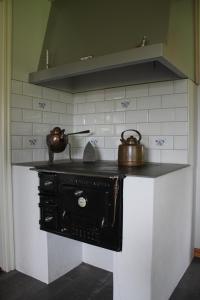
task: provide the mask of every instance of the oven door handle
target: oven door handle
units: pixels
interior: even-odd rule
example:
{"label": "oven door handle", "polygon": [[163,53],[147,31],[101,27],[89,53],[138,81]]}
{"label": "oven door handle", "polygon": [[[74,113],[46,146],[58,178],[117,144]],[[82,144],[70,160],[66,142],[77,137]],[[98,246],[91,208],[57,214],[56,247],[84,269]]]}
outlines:
{"label": "oven door handle", "polygon": [[52,222],[51,221],[55,218],[53,216],[46,216],[44,220],[46,223]]}

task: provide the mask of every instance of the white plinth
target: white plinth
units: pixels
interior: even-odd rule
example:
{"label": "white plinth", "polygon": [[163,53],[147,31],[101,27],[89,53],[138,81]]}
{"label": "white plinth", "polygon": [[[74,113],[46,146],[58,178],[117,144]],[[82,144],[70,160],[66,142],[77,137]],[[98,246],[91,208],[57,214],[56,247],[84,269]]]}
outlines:
{"label": "white plinth", "polygon": [[14,213],[16,269],[44,282],[49,283],[80,264],[82,261],[113,272],[114,300],[167,300],[191,261],[192,253],[191,237],[192,227],[192,178],[190,166],[157,178],[127,177],[124,181],[123,210],[123,247],[122,252],[114,252],[44,232],[39,230],[39,216],[38,177],[36,172],[30,171],[28,167],[13,166],[13,185]]}

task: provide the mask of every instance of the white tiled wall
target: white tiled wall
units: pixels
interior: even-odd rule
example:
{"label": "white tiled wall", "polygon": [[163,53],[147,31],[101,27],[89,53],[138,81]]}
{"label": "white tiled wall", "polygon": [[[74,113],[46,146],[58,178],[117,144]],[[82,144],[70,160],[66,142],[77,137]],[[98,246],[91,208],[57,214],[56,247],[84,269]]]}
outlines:
{"label": "white tiled wall", "polygon": [[[89,140],[95,145],[99,159],[107,159],[116,160],[118,146],[120,142],[120,135],[123,130],[130,129],[136,129],[140,131],[142,135],[142,142],[145,146],[146,158],[149,161],[160,162],[169,162],[184,163],[188,162],[188,146],[189,140],[188,136],[191,120],[189,120],[189,101],[188,80],[183,80],[163,82],[122,87],[75,94],[73,95],[13,80],[12,85],[11,116],[12,151],[13,161],[41,160],[47,159],[46,134],[55,126],[59,126],[66,129],[67,132],[90,129],[92,134],[69,137],[72,144],[73,158],[82,158],[84,147]],[[65,153],[61,153],[58,158],[67,157],[66,150]]]}
{"label": "white tiled wall", "polygon": [[189,117],[189,103],[188,80],[173,81],[136,85],[77,94],[73,95],[74,109],[74,130],[92,129],[92,134],[86,138],[74,136],[73,141],[74,158],[82,158],[85,143],[90,140],[96,146],[100,159],[108,159],[117,160],[117,150],[120,143],[120,135],[123,130],[130,129],[136,129],[140,131],[143,137],[142,142],[145,146],[146,157],[147,161],[162,162],[184,163],[188,162],[188,147]]}
{"label": "white tiled wall", "polygon": [[[11,106],[11,134],[12,156],[12,162],[22,162],[36,160],[46,160],[48,157],[48,153],[46,145],[46,136],[54,126],[58,126],[65,128],[68,133],[72,131],[73,115],[72,95],[68,93],[65,93],[19,81],[13,80],[12,83]],[[63,158],[67,156],[67,152],[57,155],[57,158]]]}

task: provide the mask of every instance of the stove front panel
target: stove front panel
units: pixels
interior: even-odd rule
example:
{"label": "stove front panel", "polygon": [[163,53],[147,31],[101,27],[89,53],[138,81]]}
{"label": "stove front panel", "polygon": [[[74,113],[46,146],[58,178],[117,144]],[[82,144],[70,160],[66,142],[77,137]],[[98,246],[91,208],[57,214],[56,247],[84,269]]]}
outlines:
{"label": "stove front panel", "polygon": [[98,246],[117,251],[121,251],[122,247],[122,199],[123,179],[117,177],[109,178],[82,176],[62,174],[56,174],[41,172],[39,173],[40,183],[40,229],[58,234],[70,238]]}

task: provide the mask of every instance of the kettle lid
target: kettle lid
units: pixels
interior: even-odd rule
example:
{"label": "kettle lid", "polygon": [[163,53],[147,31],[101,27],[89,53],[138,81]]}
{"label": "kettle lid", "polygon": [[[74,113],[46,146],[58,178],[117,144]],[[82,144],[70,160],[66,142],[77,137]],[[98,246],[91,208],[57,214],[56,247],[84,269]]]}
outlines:
{"label": "kettle lid", "polygon": [[58,134],[64,133],[65,129],[60,130],[62,129],[59,127],[55,127],[49,132],[53,135],[55,134],[56,135],[60,135]]}
{"label": "kettle lid", "polygon": [[132,135],[125,140],[126,142],[124,143],[131,145],[138,144],[138,140]]}

